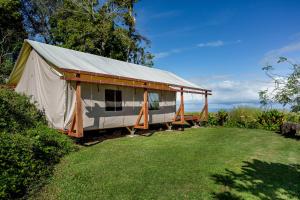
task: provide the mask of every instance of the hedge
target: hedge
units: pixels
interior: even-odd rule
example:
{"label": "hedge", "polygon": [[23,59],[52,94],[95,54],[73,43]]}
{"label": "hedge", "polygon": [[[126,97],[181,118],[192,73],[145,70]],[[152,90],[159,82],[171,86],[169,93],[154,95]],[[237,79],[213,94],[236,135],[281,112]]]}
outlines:
{"label": "hedge", "polygon": [[36,109],[34,104],[31,103],[29,98],[18,94],[11,90],[2,88],[0,91],[0,174],[0,199],[11,199],[24,198],[29,194],[37,190],[52,173],[55,164],[59,162],[61,157],[70,152],[76,150],[76,148],[71,139],[55,130],[48,128],[43,114]]}
{"label": "hedge", "polygon": [[267,110],[263,110],[256,108],[242,107],[238,107],[228,111],[221,110],[216,113],[209,113],[207,125],[210,126],[224,126],[228,127],[251,128],[256,128],[275,131],[279,131],[283,123],[288,121],[289,122],[300,123],[300,113],[282,112],[278,110],[274,109]]}

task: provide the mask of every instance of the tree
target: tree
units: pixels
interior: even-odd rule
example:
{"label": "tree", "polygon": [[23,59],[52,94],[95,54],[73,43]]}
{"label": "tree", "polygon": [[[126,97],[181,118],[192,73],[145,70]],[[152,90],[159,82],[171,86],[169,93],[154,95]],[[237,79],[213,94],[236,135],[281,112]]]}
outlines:
{"label": "tree", "polygon": [[96,0],[44,0],[22,0],[23,4],[23,14],[25,17],[26,30],[30,31],[32,37],[41,37],[47,43],[59,45],[63,47],[86,52],[129,62],[151,66],[153,65],[153,55],[146,50],[150,47],[150,42],[136,31],[135,24],[135,18],[134,5],[138,0],[106,0],[103,2]]}
{"label": "tree", "polygon": [[22,16],[20,13],[20,8],[21,4],[19,0],[0,0],[0,84],[3,84],[8,77],[13,67],[13,63],[17,56],[17,54],[21,47],[23,41],[26,37],[26,33],[23,27],[22,20]]}
{"label": "tree", "polygon": [[51,32],[51,28],[50,23],[49,23],[53,13],[55,13],[58,7],[59,7],[63,4],[63,0],[20,0],[21,2],[21,10],[23,18],[24,18],[23,23],[25,28],[27,32],[31,38],[37,38],[43,41],[48,44],[54,44],[53,37]]}
{"label": "tree", "polygon": [[274,84],[274,89],[270,90],[270,89],[259,91],[260,103],[264,106],[271,104],[269,103],[275,102],[281,104],[285,106],[290,105],[292,112],[300,112],[300,65],[294,63],[290,61],[284,57],[280,57],[277,63],[287,63],[290,67],[290,71],[287,75],[279,74],[274,73],[274,67],[270,65],[266,66],[262,68],[265,72],[267,76],[271,79]]}

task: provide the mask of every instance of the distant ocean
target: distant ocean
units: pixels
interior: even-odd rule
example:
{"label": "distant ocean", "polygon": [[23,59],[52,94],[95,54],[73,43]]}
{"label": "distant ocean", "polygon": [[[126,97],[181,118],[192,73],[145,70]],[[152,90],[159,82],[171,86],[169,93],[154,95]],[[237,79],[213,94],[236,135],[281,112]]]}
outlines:
{"label": "distant ocean", "polygon": [[[208,109],[209,107],[209,112],[217,112],[222,109],[223,110],[230,110],[236,107],[254,107],[259,108],[262,106],[258,103],[248,103],[230,104],[211,104],[209,103]],[[200,112],[204,106],[203,103],[196,103],[186,102],[185,105],[185,111],[188,112]],[[290,109],[288,107],[284,108],[281,105],[277,104],[272,106],[274,107],[273,108],[286,110]],[[177,102],[177,107],[179,106],[179,102]]]}

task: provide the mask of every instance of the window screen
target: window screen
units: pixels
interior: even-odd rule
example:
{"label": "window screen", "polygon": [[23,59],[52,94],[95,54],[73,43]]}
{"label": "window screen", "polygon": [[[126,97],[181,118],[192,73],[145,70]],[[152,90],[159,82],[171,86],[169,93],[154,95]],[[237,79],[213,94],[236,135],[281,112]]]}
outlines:
{"label": "window screen", "polygon": [[150,93],[148,94],[149,110],[159,110],[159,94],[157,93]]}
{"label": "window screen", "polygon": [[105,90],[105,110],[108,111],[121,111],[122,109],[122,92],[118,90]]}

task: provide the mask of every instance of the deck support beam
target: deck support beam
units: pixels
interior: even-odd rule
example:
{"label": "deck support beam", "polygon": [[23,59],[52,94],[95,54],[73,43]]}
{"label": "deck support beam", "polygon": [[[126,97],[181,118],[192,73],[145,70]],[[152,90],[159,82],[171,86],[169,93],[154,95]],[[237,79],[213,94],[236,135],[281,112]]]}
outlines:
{"label": "deck support beam", "polygon": [[[185,123],[184,110],[184,101],[183,88],[181,88],[180,97],[180,105],[173,119],[173,122],[171,123],[175,124],[179,124],[183,125]],[[180,121],[177,121],[177,119],[180,114]]]}
{"label": "deck support beam", "polygon": [[206,121],[207,123],[208,119],[208,94],[206,90],[205,95],[205,103],[203,108],[200,114],[200,121]]}
{"label": "deck support beam", "polygon": [[[68,135],[79,138],[83,137],[83,122],[82,109],[81,92],[81,83],[82,82],[78,81],[76,83],[76,97],[75,108],[72,121],[70,128],[68,132]],[[76,77],[80,78],[80,74],[77,74]]]}
{"label": "deck support beam", "polygon": [[[134,126],[134,128],[139,129],[147,129],[149,128],[148,113],[148,90],[146,89],[144,89],[144,97],[143,97],[144,99],[142,107],[139,113],[138,117]],[[144,117],[143,119],[143,123],[141,124],[140,122],[142,118],[143,117]]]}

